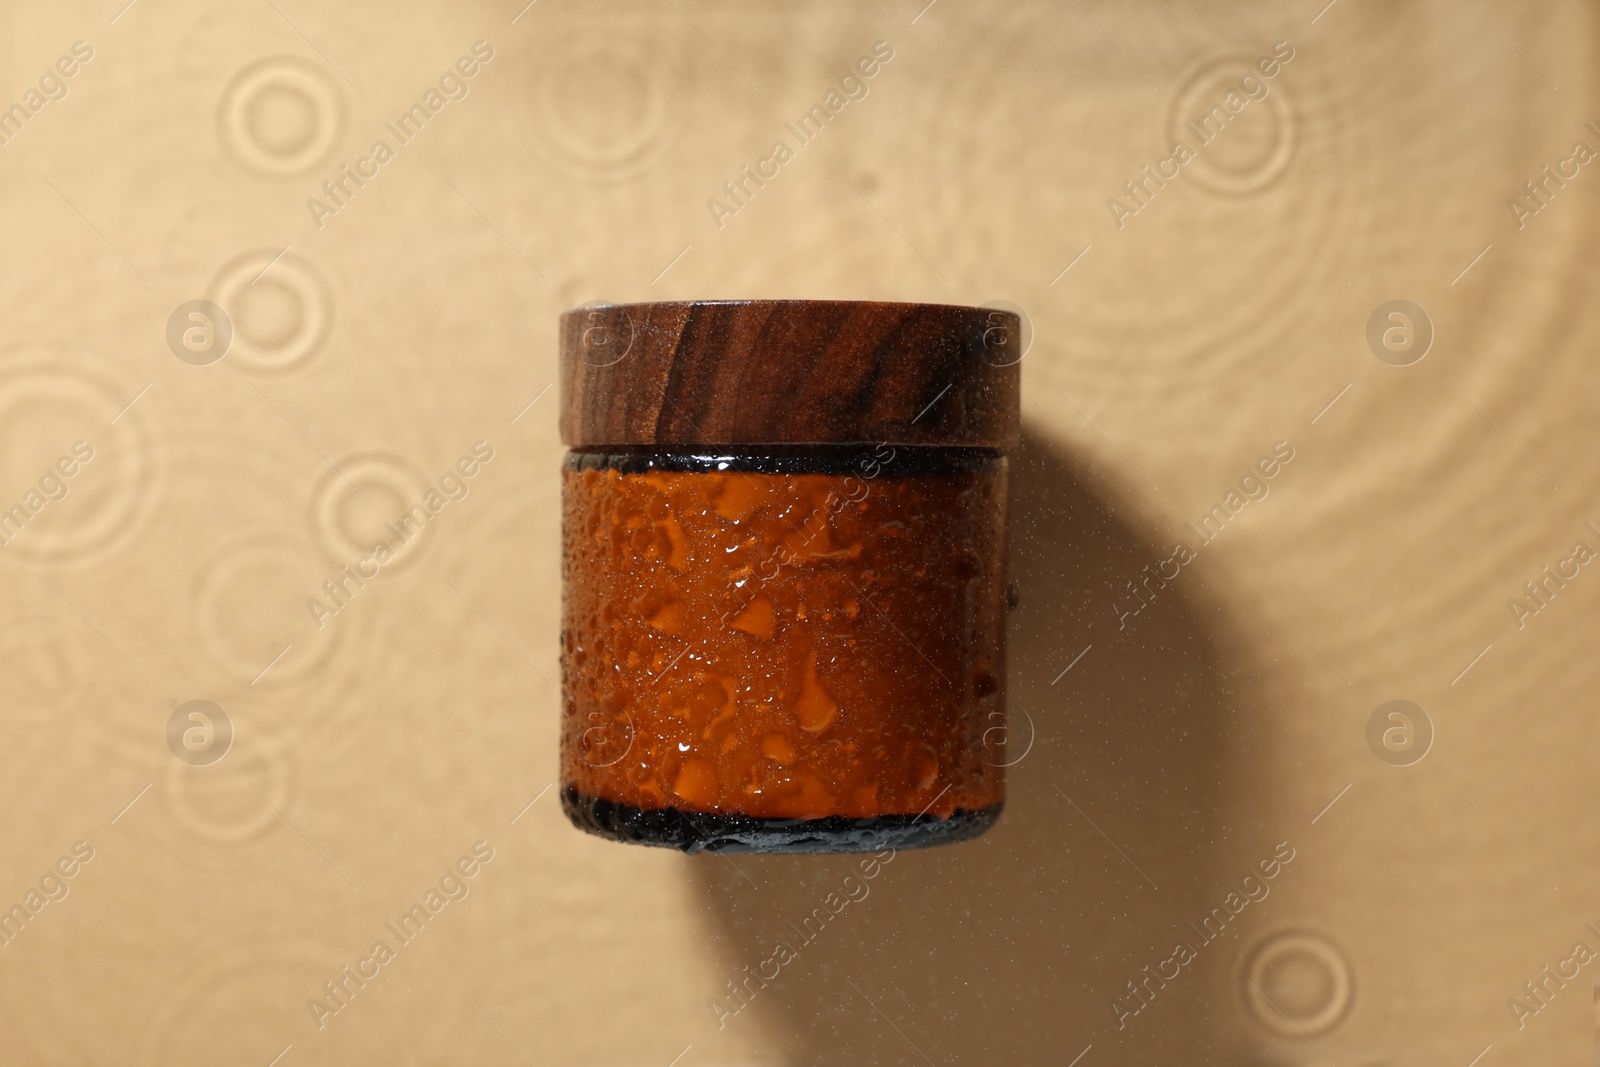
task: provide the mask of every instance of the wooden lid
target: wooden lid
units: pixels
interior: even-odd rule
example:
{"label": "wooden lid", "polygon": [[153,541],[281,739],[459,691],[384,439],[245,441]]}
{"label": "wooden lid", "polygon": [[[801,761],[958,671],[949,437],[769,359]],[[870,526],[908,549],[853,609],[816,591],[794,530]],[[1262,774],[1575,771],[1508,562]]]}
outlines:
{"label": "wooden lid", "polygon": [[1006,448],[1019,442],[1019,362],[1023,353],[1021,320],[1010,310],[928,304],[802,300],[749,300],[592,305],[567,311],[561,317],[561,436],[569,447],[770,445],[868,443]]}

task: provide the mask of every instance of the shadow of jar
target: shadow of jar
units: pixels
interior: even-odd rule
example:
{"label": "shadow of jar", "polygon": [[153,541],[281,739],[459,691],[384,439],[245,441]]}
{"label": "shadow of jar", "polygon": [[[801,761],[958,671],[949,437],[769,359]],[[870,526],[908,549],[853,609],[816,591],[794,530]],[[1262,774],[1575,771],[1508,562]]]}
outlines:
{"label": "shadow of jar", "polygon": [[1219,651],[1240,646],[1216,631],[1227,624],[1207,602],[1198,575],[1185,574],[1160,589],[1139,613],[1129,587],[1172,554],[1168,538],[1129,526],[1126,506],[1107,502],[1115,484],[1037,433],[1013,453],[1009,567],[1017,598],[1009,630],[1009,779],[1006,811],[994,830],[965,845],[895,854],[869,877],[860,857],[739,857],[689,859],[694,884],[713,918],[708,935],[727,978],[749,990],[747,1008],[727,989],[716,991],[707,1010],[725,1026],[755,1025],[778,1043],[771,1051],[796,1064],[947,1061],[1066,1064],[1089,1044],[1116,1045],[1123,1062],[1185,1059],[1207,1046],[1237,945],[1208,947],[1170,983],[1145,981],[1181,937],[1198,942],[1185,923],[1206,913],[1223,886],[1249,870],[1224,870],[1215,858],[1230,757],[1221,739],[1238,710],[1240,669]]}

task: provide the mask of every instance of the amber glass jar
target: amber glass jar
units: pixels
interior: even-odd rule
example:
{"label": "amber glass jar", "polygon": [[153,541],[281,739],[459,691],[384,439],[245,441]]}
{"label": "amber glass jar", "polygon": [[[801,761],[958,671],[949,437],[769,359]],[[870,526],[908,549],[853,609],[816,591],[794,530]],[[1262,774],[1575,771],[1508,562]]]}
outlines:
{"label": "amber glass jar", "polygon": [[562,785],[564,808],[576,826],[612,839],[694,850],[847,851],[928,845],[973,837],[995,822],[1003,805],[1006,458],[1018,432],[1018,319],[1011,312],[932,305],[809,301],[726,301],[594,306],[565,313],[561,333],[564,542]]}

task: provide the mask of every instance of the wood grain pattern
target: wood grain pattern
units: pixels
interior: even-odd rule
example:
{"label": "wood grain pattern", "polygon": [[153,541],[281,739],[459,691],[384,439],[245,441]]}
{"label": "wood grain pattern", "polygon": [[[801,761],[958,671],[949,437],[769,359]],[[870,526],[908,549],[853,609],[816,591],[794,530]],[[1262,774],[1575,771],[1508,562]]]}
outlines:
{"label": "wood grain pattern", "polygon": [[1019,319],[1012,311],[918,303],[750,300],[604,305],[569,310],[561,317],[561,437],[568,446],[891,443],[1005,448],[1019,441]]}

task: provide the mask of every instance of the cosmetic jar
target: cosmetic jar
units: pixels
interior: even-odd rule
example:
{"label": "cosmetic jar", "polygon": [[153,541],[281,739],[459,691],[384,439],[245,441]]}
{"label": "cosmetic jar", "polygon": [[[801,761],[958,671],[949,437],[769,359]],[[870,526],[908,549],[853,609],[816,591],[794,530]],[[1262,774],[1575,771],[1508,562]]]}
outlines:
{"label": "cosmetic jar", "polygon": [[564,445],[561,788],[564,811],[577,827],[614,840],[698,851],[847,852],[934,845],[974,837],[996,821],[1004,803],[1007,450],[1019,441],[1020,322],[1012,311],[923,304],[801,300],[586,305],[561,316],[561,432]]}

